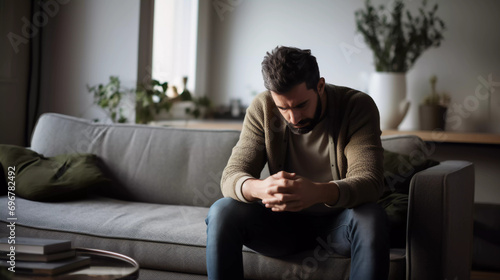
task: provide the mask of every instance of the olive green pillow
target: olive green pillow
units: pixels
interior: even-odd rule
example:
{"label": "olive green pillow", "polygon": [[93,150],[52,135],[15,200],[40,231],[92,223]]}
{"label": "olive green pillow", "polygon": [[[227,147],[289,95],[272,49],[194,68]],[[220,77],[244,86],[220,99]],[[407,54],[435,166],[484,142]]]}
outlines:
{"label": "olive green pillow", "polygon": [[430,159],[413,158],[407,155],[396,153],[390,151],[384,150],[384,179],[385,189],[384,193],[377,203],[383,208],[387,214],[390,230],[390,237],[391,247],[404,248],[406,240],[406,231],[408,202],[408,197],[410,182],[413,176],[418,172],[438,164],[440,162]]}
{"label": "olive green pillow", "polygon": [[439,162],[431,159],[425,159],[419,158],[384,150],[384,182],[387,190],[394,192],[408,194],[411,179],[416,173],[439,164]]}
{"label": "olive green pillow", "polygon": [[102,171],[102,163],[96,155],[90,154],[64,154],[53,157],[46,157],[26,148],[12,145],[0,145],[0,163],[3,167],[4,176],[3,181],[8,180],[8,167],[15,167],[15,194],[20,197],[31,200],[42,201],[56,201],[71,200],[81,198],[87,195],[88,192],[91,188],[107,186],[111,182]]}

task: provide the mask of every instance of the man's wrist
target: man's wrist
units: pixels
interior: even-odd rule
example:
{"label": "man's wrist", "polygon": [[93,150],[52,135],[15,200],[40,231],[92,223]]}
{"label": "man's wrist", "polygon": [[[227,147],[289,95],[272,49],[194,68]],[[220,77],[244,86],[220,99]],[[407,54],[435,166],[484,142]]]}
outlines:
{"label": "man's wrist", "polygon": [[255,195],[253,189],[254,191],[254,184],[260,180],[253,178],[247,178],[243,183],[241,187],[241,191],[244,198],[246,200],[249,202],[252,202],[257,200],[258,199]]}
{"label": "man's wrist", "polygon": [[248,203],[251,201],[249,201],[244,197],[243,192],[243,185],[245,181],[249,179],[253,179],[253,177],[249,176],[244,176],[240,178],[239,178],[235,184],[235,193],[238,200],[244,202]]}
{"label": "man's wrist", "polygon": [[328,206],[332,206],[336,204],[338,202],[339,194],[339,189],[338,185],[334,182],[328,182],[326,183],[321,183],[320,186],[322,191],[320,192],[321,194],[321,201],[319,202],[323,203]]}

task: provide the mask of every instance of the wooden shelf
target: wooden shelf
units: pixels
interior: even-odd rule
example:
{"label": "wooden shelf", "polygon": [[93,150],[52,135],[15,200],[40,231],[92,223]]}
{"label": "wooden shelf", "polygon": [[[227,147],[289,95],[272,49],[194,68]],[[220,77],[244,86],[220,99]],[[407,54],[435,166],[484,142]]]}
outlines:
{"label": "wooden shelf", "polygon": [[445,131],[410,131],[388,130],[384,130],[381,135],[407,135],[409,134],[418,136],[425,141],[433,142],[450,143],[456,143],[479,144],[492,144],[496,145],[500,144],[500,134],[476,133],[447,132]]}
{"label": "wooden shelf", "polygon": [[496,280],[500,279],[500,273],[498,272],[494,272],[476,271],[471,271],[471,280]]}
{"label": "wooden shelf", "polygon": [[[411,131],[389,130],[384,130],[382,133],[383,136],[388,135],[416,135],[425,141],[441,143],[456,143],[479,144],[487,144],[500,145],[500,134],[474,133],[451,132],[441,131]],[[242,130],[243,121],[239,120],[191,120],[187,121],[183,120],[170,120],[168,121],[159,121],[150,123],[151,125],[197,129],[235,130]]]}
{"label": "wooden shelf", "polygon": [[243,122],[242,120],[187,120],[189,121],[183,120],[168,120],[166,121],[159,121],[148,123],[151,125],[171,127],[181,128],[196,129],[203,129],[224,130],[242,130]]}

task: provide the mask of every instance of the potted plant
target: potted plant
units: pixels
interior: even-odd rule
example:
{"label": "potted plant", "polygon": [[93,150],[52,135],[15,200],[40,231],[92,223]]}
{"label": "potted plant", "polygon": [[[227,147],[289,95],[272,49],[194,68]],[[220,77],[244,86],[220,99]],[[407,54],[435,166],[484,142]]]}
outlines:
{"label": "potted plant", "polygon": [[[196,118],[204,116],[211,103],[207,97],[203,97],[193,98],[186,87],[187,78],[184,79],[184,91],[179,95],[175,87],[169,86],[168,82],[161,82],[154,79],[148,82],[140,84],[136,89],[124,89],[120,87],[120,78],[115,76],[110,76],[110,82],[105,85],[101,84],[91,87],[87,85],[88,91],[94,95],[94,103],[103,109],[112,121],[122,123],[127,122],[127,118],[124,114],[124,106],[123,101],[125,97],[132,96],[135,92],[135,122],[141,124],[146,124],[153,120],[175,118]],[[176,112],[171,113],[172,109],[176,109]],[[169,96],[168,91],[174,93]],[[178,108],[175,108],[176,104]]]}
{"label": "potted plant", "polygon": [[178,94],[177,89],[174,85],[171,89],[171,94],[169,95],[177,97],[177,103],[173,104],[172,111],[169,118],[176,119],[183,119],[187,120],[193,116],[189,112],[195,111],[195,105],[190,91],[188,90],[187,85],[188,77],[183,77],[183,84],[182,91]]}
{"label": "potted plant", "polygon": [[367,0],[364,9],[357,10],[355,14],[357,31],[361,33],[368,46],[373,52],[376,72],[372,76],[369,87],[369,92],[379,108],[381,129],[396,129],[408,111],[409,103],[406,99],[406,73],[426,49],[439,46],[443,38],[442,34],[445,28],[445,24],[436,14],[438,7],[436,3],[433,8],[426,10],[426,1],[424,0],[418,14],[413,16],[409,11],[404,12],[404,4],[402,0],[395,0],[393,9],[388,16],[383,5],[376,8]]}
{"label": "potted plant", "polygon": [[448,94],[444,93],[439,94],[436,90],[437,77],[434,75],[430,78],[431,90],[431,94],[426,97],[423,102],[419,107],[419,114],[420,130],[433,130],[437,129],[444,130],[445,128],[446,114],[447,108],[450,98]]}
{"label": "potted plant", "polygon": [[195,118],[204,117],[208,114],[208,110],[210,109],[211,105],[211,101],[208,97],[204,96],[200,97],[194,98],[192,100],[194,104],[194,108],[186,108],[185,112],[187,113],[185,114],[191,115]]}
{"label": "potted plant", "polygon": [[[175,86],[169,86],[168,82],[160,82],[152,79],[150,83],[140,85],[136,91],[136,122],[146,124],[153,120],[170,119],[181,119],[198,118],[204,116],[211,104],[210,100],[206,97],[193,97],[186,87],[188,77],[184,77],[183,82],[184,86],[183,91],[179,94]],[[162,115],[162,112],[167,113]]]}
{"label": "potted plant", "polygon": [[204,96],[200,97],[196,97],[192,95],[187,86],[188,77],[184,76],[183,79],[183,84],[182,91],[178,94],[177,89],[174,85],[169,90],[170,94],[166,94],[174,98],[173,101],[175,101],[172,105],[168,119],[178,119],[176,120],[185,119],[183,120],[195,119],[206,116],[208,112],[211,102],[209,98]]}
{"label": "potted plant", "polygon": [[[126,95],[131,92],[130,90],[122,89],[120,85],[120,81],[119,77],[115,76],[109,76],[109,83],[105,85],[101,84],[96,85],[91,87],[87,84],[87,90],[93,94],[95,104],[102,108],[111,120],[116,123],[123,123],[127,122],[128,118],[124,115],[123,104],[123,100]],[[99,119],[94,119],[95,122],[99,121]]]}
{"label": "potted plant", "polygon": [[136,123],[142,124],[146,124],[155,119],[155,117],[163,111],[169,112],[173,105],[179,98],[177,97],[170,98],[167,94],[167,90],[169,89],[168,82],[162,82],[153,79],[148,83],[139,85],[139,86],[136,90]]}

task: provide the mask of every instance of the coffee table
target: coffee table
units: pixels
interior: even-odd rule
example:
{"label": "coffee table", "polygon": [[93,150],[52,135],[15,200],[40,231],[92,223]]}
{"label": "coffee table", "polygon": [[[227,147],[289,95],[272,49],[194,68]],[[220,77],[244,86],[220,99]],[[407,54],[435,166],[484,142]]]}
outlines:
{"label": "coffee table", "polygon": [[128,280],[134,280],[138,279],[139,273],[139,265],[135,260],[127,256],[113,252],[104,250],[85,248],[76,248],[76,256],[87,256],[91,258],[91,265],[81,269],[58,275],[52,276],[41,276],[17,273],[7,273],[7,279],[18,280],[30,279],[35,280],[85,280],[94,279],[105,280],[117,279]]}

